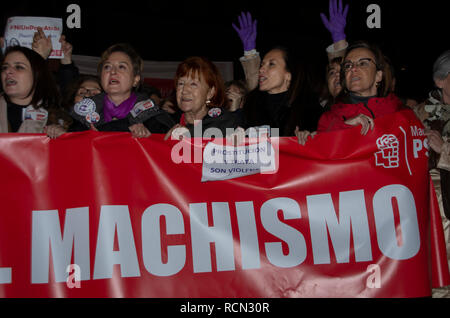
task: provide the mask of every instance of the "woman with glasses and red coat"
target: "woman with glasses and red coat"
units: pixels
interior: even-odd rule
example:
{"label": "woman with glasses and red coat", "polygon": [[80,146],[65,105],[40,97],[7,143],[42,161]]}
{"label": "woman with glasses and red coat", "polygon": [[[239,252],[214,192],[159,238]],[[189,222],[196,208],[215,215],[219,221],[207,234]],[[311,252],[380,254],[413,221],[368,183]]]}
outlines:
{"label": "woman with glasses and red coat", "polygon": [[360,125],[362,126],[361,134],[365,135],[368,131],[374,127],[374,119],[406,108],[401,101],[392,91],[392,86],[390,73],[390,66],[379,49],[364,42],[357,42],[349,47],[343,60],[341,67],[341,82],[343,89],[340,94],[336,99],[337,103],[333,105],[329,111],[324,113],[321,117],[318,124],[318,132],[323,132],[349,128]]}

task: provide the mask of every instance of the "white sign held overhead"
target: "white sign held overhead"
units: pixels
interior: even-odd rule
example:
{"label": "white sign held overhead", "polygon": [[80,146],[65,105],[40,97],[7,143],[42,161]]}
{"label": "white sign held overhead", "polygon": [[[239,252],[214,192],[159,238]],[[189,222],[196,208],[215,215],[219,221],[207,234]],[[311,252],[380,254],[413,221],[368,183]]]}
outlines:
{"label": "white sign held overhead", "polygon": [[33,37],[38,27],[41,27],[45,35],[51,39],[53,49],[49,57],[55,59],[61,59],[64,57],[59,40],[63,30],[63,23],[61,18],[37,17],[22,17],[19,16],[15,17],[10,17],[7,21],[4,37],[5,41],[4,50],[10,46],[18,45],[30,48],[32,48]]}

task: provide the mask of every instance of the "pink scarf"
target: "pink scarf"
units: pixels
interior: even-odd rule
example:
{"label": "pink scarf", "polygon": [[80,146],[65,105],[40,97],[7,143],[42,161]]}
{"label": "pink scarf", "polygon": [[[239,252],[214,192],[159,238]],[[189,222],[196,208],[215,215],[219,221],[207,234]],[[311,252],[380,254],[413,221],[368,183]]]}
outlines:
{"label": "pink scarf", "polygon": [[121,119],[125,118],[132,109],[136,101],[137,97],[134,93],[131,93],[130,97],[117,106],[111,101],[110,100],[106,94],[104,97],[104,106],[103,111],[105,122],[110,122],[114,118]]}

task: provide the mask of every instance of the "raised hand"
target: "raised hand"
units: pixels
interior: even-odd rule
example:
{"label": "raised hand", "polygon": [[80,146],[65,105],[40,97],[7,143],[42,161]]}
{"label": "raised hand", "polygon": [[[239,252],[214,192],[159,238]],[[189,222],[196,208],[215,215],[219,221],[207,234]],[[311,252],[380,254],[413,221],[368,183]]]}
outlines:
{"label": "raised hand", "polygon": [[322,21],[324,25],[328,30],[331,34],[334,43],[338,42],[346,38],[345,32],[344,34],[346,23],[346,19],[349,7],[348,8],[348,3],[343,9],[342,4],[342,0],[339,0],[339,6],[336,0],[329,0],[329,18],[328,20],[324,13],[320,14]]}
{"label": "raised hand", "polygon": [[241,16],[238,17],[239,24],[239,28],[232,22],[232,27],[236,30],[243,44],[244,51],[250,51],[256,48],[257,24],[257,20],[252,21],[252,16],[248,11],[247,13],[241,12]]}
{"label": "raised hand", "polygon": [[61,43],[61,48],[64,54],[64,58],[62,59],[61,60],[61,64],[71,64],[72,62],[72,52],[73,48],[71,44],[70,43],[66,41],[66,39],[65,35],[61,35],[60,38],[59,42]]}
{"label": "raised hand", "polygon": [[32,49],[36,52],[40,54],[46,60],[52,51],[53,47],[52,48],[51,36],[46,37],[41,27],[38,27],[36,32],[34,33],[32,45]]}

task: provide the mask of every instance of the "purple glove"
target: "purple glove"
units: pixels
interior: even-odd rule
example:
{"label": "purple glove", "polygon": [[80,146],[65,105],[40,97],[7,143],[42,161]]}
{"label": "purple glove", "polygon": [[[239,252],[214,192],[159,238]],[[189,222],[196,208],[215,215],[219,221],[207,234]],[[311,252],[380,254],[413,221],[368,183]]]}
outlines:
{"label": "purple glove", "polygon": [[256,18],[252,23],[252,18],[250,13],[245,14],[244,12],[241,12],[241,16],[238,17],[239,25],[239,29],[233,22],[232,25],[234,29],[235,29],[239,36],[243,44],[244,51],[250,51],[256,48],[257,23]]}
{"label": "purple glove", "polygon": [[346,23],[346,19],[348,11],[348,3],[342,11],[342,0],[339,0],[339,8],[337,4],[337,0],[329,0],[329,9],[330,19],[328,20],[322,12],[320,15],[324,25],[330,32],[334,43],[335,43],[346,38],[344,31]]}

